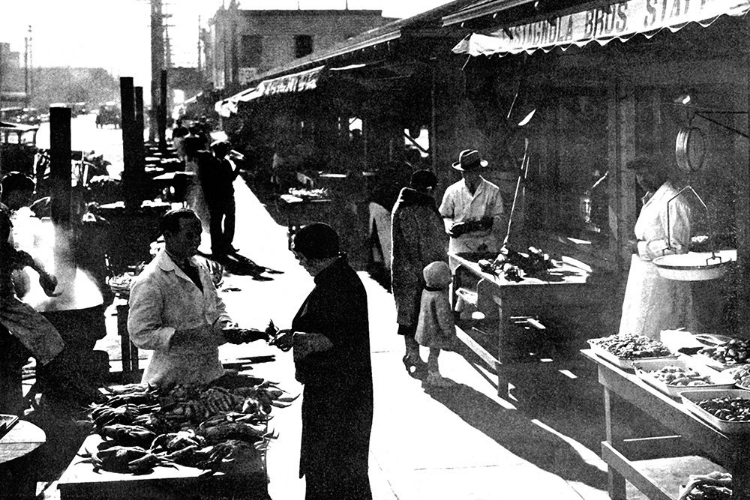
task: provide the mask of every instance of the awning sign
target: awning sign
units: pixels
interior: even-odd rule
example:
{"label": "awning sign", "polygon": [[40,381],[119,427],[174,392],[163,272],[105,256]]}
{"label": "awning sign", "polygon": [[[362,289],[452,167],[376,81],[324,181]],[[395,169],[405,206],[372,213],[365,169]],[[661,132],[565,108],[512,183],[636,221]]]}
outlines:
{"label": "awning sign", "polygon": [[238,102],[249,102],[263,96],[312,90],[316,88],[325,65],[309,70],[272,79],[264,80],[257,85],[216,103],[214,108],[221,116],[228,117],[238,112]]}
{"label": "awning sign", "polygon": [[629,0],[558,16],[550,15],[530,23],[505,26],[487,35],[473,34],[463,40],[453,49],[454,53],[469,54],[475,56],[481,55],[529,53],[539,49],[548,51],[555,47],[581,46],[593,41],[603,45],[614,39],[626,39],[638,33],[653,34],[664,28],[676,31],[691,22],[708,25],[721,15],[741,16],[750,10],[750,0]]}
{"label": "awning sign", "polygon": [[315,89],[324,66],[320,66],[311,70],[263,81],[259,86],[263,95],[270,95],[286,93],[300,92]]}

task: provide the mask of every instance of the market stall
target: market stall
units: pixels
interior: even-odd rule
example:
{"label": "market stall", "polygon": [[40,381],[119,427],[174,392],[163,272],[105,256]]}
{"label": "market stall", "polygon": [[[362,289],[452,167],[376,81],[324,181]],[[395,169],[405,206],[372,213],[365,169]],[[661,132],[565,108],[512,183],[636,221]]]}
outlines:
{"label": "market stall", "polygon": [[[730,379],[728,385],[719,385],[720,389],[703,386],[681,386],[650,381],[616,358],[603,356],[592,349],[582,351],[583,355],[597,365],[599,381],[604,389],[607,440],[602,443],[602,457],[608,465],[610,499],[621,500],[626,499],[625,482],[630,482],[650,499],[667,500],[677,498],[679,492],[669,490],[647,474],[643,465],[647,459],[703,455],[716,464],[717,470],[723,467],[731,474],[731,499],[750,499],[750,472],[746,466],[749,458],[748,423],[743,419],[736,421],[717,418],[700,409],[697,403],[715,398],[739,398],[748,402],[750,391],[733,389],[735,380]],[[650,429],[641,429],[642,434],[636,436],[614,424],[618,417],[630,418],[631,412],[641,412],[671,431],[671,435],[649,435]],[[689,356],[671,356],[669,364],[676,365]],[[670,395],[668,388],[681,390]],[[686,476],[683,485],[690,480]]]}
{"label": "market stall", "polygon": [[268,499],[265,451],[276,433],[269,425],[273,408],[289,406],[294,399],[274,383],[250,375],[227,375],[205,386],[178,385],[168,389],[159,389],[143,383],[106,387],[107,401],[93,407],[89,414],[93,430],[59,481],[61,498],[125,498],[145,495],[198,495],[202,498],[231,498]]}
{"label": "market stall", "polygon": [[590,267],[572,258],[549,259],[546,266],[534,273],[521,277],[512,270],[508,272],[495,263],[496,255],[449,253],[450,266],[454,271],[454,305],[460,301],[459,307],[468,317],[473,312],[479,312],[478,320],[460,321],[457,330],[458,337],[496,373],[498,378],[498,392],[502,397],[507,391],[508,382],[503,375],[503,365],[520,361],[531,351],[538,351],[541,344],[548,343],[569,342],[564,333],[547,327],[553,325],[571,327],[569,320],[580,314],[585,315],[586,308],[601,304],[603,295]]}
{"label": "market stall", "polygon": [[[634,228],[647,193],[628,166],[634,159],[647,157],[663,167],[676,191],[690,185],[705,203],[703,208],[692,194],[681,199],[691,206],[691,237],[712,235],[717,249],[737,249],[740,264],[732,278],[691,285],[696,314],[705,331],[722,332],[746,329],[745,313],[736,306],[748,297],[747,277],[748,223],[746,198],[749,186],[747,136],[747,67],[745,62],[748,3],[717,0],[669,8],[669,2],[659,2],[663,16],[654,15],[654,4],[638,0],[624,2],[566,2],[563,6],[536,2],[484,2],[445,17],[443,25],[465,30],[466,38],[453,49],[461,62],[465,85],[455,101],[456,135],[466,146],[478,148],[496,172],[518,170],[524,139],[529,143],[529,164],[526,192],[525,226],[548,234],[585,241],[590,254],[622,275],[623,283],[633,256]],[[521,128],[518,124],[533,109],[533,120]],[[614,287],[611,300],[621,302],[620,291]],[[494,170],[486,178],[493,180]]]}
{"label": "market stall", "polygon": [[331,223],[335,216],[335,208],[334,201],[328,197],[323,197],[323,193],[318,193],[318,196],[310,197],[302,197],[291,194],[281,194],[276,201],[277,210],[281,213],[286,222],[288,230],[288,240],[290,246],[293,237],[297,230],[304,225],[314,222],[322,222]]}

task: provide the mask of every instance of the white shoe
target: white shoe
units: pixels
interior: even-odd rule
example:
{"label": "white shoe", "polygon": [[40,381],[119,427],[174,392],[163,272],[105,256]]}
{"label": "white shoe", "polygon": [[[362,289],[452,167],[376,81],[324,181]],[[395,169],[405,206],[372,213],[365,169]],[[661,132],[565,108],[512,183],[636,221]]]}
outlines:
{"label": "white shoe", "polygon": [[430,372],[427,377],[425,381],[425,385],[432,387],[439,388],[445,388],[454,387],[457,383],[449,379],[442,377],[440,373],[434,372]]}

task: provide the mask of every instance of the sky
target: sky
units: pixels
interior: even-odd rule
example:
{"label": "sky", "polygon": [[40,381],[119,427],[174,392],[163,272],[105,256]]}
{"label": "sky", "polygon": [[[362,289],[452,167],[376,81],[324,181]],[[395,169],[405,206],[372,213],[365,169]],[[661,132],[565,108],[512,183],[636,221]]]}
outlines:
{"label": "sky", "polygon": [[[31,67],[65,66],[74,67],[103,67],[116,77],[133,76],[135,84],[148,88],[150,79],[150,0],[0,0],[0,42],[10,43],[12,51],[20,52],[23,65],[27,37],[31,39]],[[163,0],[168,15],[168,31],[172,46],[172,61],[175,66],[196,66],[198,59],[198,45],[199,22],[204,28],[224,0]],[[345,9],[380,9],[385,17],[404,18],[449,3],[450,0],[240,0],[240,7],[244,9]]]}

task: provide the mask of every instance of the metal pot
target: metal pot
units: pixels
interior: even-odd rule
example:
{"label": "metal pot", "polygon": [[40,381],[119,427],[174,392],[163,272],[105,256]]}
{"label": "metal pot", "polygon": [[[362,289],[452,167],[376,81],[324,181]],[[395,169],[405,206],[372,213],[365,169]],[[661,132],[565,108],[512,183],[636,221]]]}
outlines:
{"label": "metal pot", "polygon": [[689,126],[687,127],[681,127],[677,135],[675,148],[676,160],[679,168],[686,173],[697,171],[701,169],[705,160],[706,152],[706,142],[702,131],[696,127]]}

